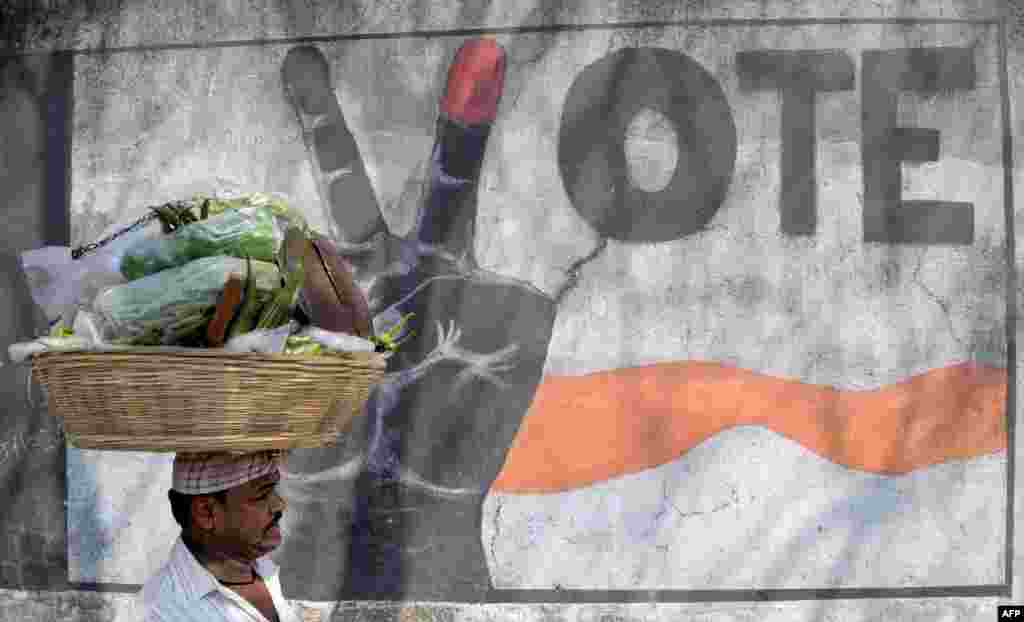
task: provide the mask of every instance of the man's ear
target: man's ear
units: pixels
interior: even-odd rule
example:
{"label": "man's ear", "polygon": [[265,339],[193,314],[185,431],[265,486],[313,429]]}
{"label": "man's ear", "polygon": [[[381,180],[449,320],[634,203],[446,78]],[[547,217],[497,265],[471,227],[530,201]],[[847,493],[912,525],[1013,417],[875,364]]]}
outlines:
{"label": "man's ear", "polygon": [[190,507],[192,518],[197,527],[204,531],[208,531],[215,528],[217,521],[217,513],[222,510],[214,497],[210,495],[199,495],[192,498]]}

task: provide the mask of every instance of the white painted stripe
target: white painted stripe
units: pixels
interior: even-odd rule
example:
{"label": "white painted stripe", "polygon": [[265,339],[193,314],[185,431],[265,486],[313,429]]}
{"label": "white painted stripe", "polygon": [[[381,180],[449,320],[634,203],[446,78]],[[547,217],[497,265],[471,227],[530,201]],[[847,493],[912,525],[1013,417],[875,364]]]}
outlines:
{"label": "white painted stripe", "polygon": [[899,478],[852,471],[822,459],[794,442],[762,428],[748,427],[729,430],[667,465],[570,492],[542,495],[492,493],[485,501],[482,538],[497,588],[568,589],[746,589],[852,587],[910,587],[1001,583],[1004,545],[1006,460],[1004,454],[938,465]]}

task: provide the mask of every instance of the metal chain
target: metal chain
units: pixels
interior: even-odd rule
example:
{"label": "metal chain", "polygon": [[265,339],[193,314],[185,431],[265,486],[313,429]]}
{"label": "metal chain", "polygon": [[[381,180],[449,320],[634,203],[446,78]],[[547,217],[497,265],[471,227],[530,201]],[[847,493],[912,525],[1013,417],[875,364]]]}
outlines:
{"label": "metal chain", "polygon": [[152,212],[144,217],[136,221],[125,228],[114,233],[98,241],[87,244],[73,249],[71,254],[73,259],[77,260],[87,253],[95,250],[104,246],[121,235],[131,232],[145,225],[158,218],[159,216],[156,212]]}
{"label": "metal chain", "polygon": [[[117,238],[144,226],[157,219],[161,219],[161,210],[168,208],[179,215],[192,207],[187,201],[177,201],[150,208],[150,213],[122,229],[111,234],[100,240],[73,249],[71,254],[74,261],[86,254],[102,247]],[[172,231],[177,227],[172,223],[162,220],[166,232]]]}

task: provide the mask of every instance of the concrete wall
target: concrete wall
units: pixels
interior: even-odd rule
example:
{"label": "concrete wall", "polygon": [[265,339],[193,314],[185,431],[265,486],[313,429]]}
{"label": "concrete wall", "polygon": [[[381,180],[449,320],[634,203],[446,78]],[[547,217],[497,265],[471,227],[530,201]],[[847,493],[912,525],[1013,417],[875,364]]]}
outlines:
{"label": "concrete wall", "polygon": [[[705,362],[757,375],[735,386],[760,388],[765,380],[853,392],[891,389],[909,378],[966,362],[1009,370],[1007,275],[1000,30],[990,22],[927,23],[898,20],[1007,18],[1008,101],[1016,135],[1024,8],[998,3],[511,3],[281,2],[50,4],[29,9],[4,8],[5,37],[16,52],[109,49],[76,55],[69,155],[41,128],[57,126],[52,103],[63,96],[46,78],[60,62],[41,55],[4,59],[2,184],[12,214],[2,252],[11,263],[5,343],[24,339],[42,324],[13,268],[17,252],[46,243],[84,243],[142,206],[210,190],[252,188],[288,194],[318,229],[335,230],[345,216],[318,196],[317,173],[281,84],[281,68],[297,37],[405,33],[404,37],[314,41],[328,63],[338,104],[356,141],[386,226],[398,236],[413,230],[426,188],[439,98],[451,58],[471,33],[422,38],[422,31],[491,29],[509,57],[504,97],[489,141],[475,201],[477,287],[514,282],[542,309],[555,308],[542,348],[541,397],[576,378],[658,364]],[[671,411],[679,428],[645,428],[633,422],[609,438],[633,440],[603,453],[550,422],[539,397],[502,448],[496,468],[453,441],[454,467],[437,471],[428,460],[418,472],[439,496],[485,484],[466,512],[424,503],[407,543],[450,539],[455,554],[405,558],[406,604],[371,603],[344,578],[349,530],[315,532],[319,512],[357,513],[362,483],[341,474],[365,449],[353,441],[332,452],[307,452],[291,461],[290,472],[320,477],[314,486],[291,483],[290,544],[282,553],[286,594],[330,619],[533,620],[992,620],[997,602],[1023,602],[1017,553],[1011,597],[987,596],[984,587],[1006,583],[1006,534],[1008,451],[991,450],[992,418],[964,422],[989,402],[893,434],[913,468],[896,469],[897,457],[860,461],[858,450],[889,434],[884,416],[857,437],[828,429],[824,446],[786,413],[728,420],[700,407]],[[22,472],[5,476],[15,510],[1,518],[10,544],[0,608],[3,619],[135,619],[131,590],[160,564],[176,531],[161,503],[169,478],[167,456],[66,451],[45,410],[24,400],[24,369],[1,367],[12,426],[7,461]],[[704,229],[653,243],[595,221],[585,201],[571,199],[558,158],[563,109],[578,76],[608,54],[639,45],[683,51],[716,79],[732,112],[737,145],[730,186]],[[974,72],[969,86],[900,96],[900,124],[941,129],[937,162],[905,166],[903,198],[970,202],[974,230],[967,243],[865,243],[863,136],[865,50],[942,46],[968,50]],[[811,234],[791,232],[807,221],[786,221],[780,166],[787,156],[778,93],[745,84],[736,54],[758,49],[840,49],[854,68],[854,84],[817,97],[816,221]],[[672,121],[648,110],[625,136],[634,185],[657,187],[689,154],[673,143]],[[444,422],[405,431],[411,440],[478,433],[471,423]],[[630,27],[517,33],[504,28],[639,22]],[[757,19],[856,18],[878,23],[764,24]],[[925,449],[952,437],[968,439],[934,460]],[[481,548],[479,576],[461,556],[466,541]],[[68,158],[68,197],[54,195],[62,156]],[[679,440],[670,459],[655,457],[659,434]],[[625,397],[638,416],[662,412]],[[575,428],[600,434],[597,416]],[[500,397],[490,403],[515,411],[518,403]],[[661,26],[657,22],[737,20]],[[69,204],[70,222],[54,209]],[[629,463],[626,449],[646,457]]]}

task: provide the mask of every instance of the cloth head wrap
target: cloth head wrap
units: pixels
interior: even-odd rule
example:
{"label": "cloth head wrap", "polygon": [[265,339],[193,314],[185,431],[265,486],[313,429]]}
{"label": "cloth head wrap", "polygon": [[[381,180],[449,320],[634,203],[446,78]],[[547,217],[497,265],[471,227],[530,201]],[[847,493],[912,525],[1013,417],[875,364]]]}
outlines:
{"label": "cloth head wrap", "polygon": [[224,452],[176,453],[173,464],[172,489],[185,495],[196,495],[213,493],[236,487],[263,476],[278,469],[283,455],[281,450],[273,450],[241,454]]}

